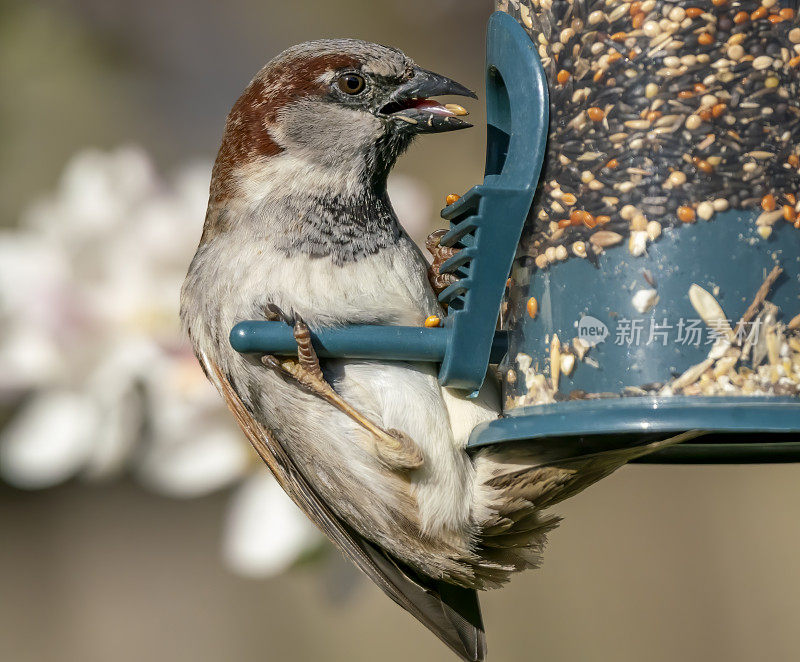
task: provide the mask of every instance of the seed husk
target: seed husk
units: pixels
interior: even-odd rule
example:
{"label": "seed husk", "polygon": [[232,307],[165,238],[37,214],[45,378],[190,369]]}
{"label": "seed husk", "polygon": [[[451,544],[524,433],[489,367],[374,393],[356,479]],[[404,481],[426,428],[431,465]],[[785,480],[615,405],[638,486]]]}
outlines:
{"label": "seed husk", "polygon": [[620,234],[616,232],[603,230],[600,230],[591,235],[590,240],[592,244],[601,248],[606,248],[620,243],[624,237]]}
{"label": "seed husk", "polygon": [[551,341],[550,353],[551,378],[553,391],[558,391],[560,375],[561,359],[561,352],[560,343],[557,335],[554,335]]}
{"label": "seed husk", "polygon": [[759,71],[766,69],[772,65],[773,60],[768,56],[759,56],[753,60],[752,65],[753,68]]}
{"label": "seed husk", "polygon": [[714,360],[709,358],[700,363],[693,366],[687,370],[670,384],[664,387],[664,390],[679,391],[695,383],[700,377],[704,373],[713,365]]}
{"label": "seed husk", "polygon": [[713,330],[722,334],[730,340],[733,340],[733,331],[727,318],[722,308],[717,301],[714,296],[697,284],[692,284],[689,290],[689,298],[692,305],[698,314],[708,327]]}
{"label": "seed husk", "polygon": [[784,214],[783,209],[768,212],[764,212],[757,218],[756,223],[757,226],[770,226],[775,224],[778,220],[782,218]]}
{"label": "seed husk", "polygon": [[449,103],[445,104],[445,108],[453,113],[458,116],[464,116],[470,113],[462,106],[458,104],[453,103]]}

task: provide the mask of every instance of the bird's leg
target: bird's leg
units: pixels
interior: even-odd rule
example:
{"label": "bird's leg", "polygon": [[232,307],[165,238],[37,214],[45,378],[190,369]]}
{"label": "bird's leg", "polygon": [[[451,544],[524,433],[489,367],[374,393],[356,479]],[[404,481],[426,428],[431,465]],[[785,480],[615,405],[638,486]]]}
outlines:
{"label": "bird's leg", "polygon": [[457,249],[440,245],[440,240],[448,231],[444,229],[438,229],[427,236],[426,243],[426,247],[433,257],[433,262],[428,270],[428,277],[432,288],[437,295],[458,279],[453,274],[443,274],[439,271],[442,264],[449,259],[458,253]]}
{"label": "bird's leg", "polygon": [[281,360],[271,355],[262,356],[263,364],[294,380],[301,386],[338,409],[370,433],[374,439],[377,456],[386,466],[394,470],[409,470],[421,467],[423,460],[421,451],[412,439],[399,430],[391,429],[387,431],[375,424],[353,407],[338,394],[324,378],[316,352],[313,347],[308,327],[300,319],[294,323],[294,334],[298,347],[298,360]]}

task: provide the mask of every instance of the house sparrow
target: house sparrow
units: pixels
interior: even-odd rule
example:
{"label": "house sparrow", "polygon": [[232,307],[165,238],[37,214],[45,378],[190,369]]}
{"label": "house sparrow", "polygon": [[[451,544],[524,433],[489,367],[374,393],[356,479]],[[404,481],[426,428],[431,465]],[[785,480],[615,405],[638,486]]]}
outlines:
{"label": "house sparrow", "polygon": [[[428,316],[444,314],[428,281],[426,260],[399,224],[386,193],[387,174],[416,135],[461,129],[470,125],[430,96],[475,94],[454,81],[421,68],[397,49],[355,40],[324,40],[300,44],[281,53],[259,72],[230,111],[213,173],[205,227],[181,293],[181,317],[205,372],[220,391],[246,435],[292,499],[381,589],[428,627],[464,660],[484,660],[486,644],[475,590],[500,586],[514,572],[538,565],[547,533],[557,525],[559,518],[541,511],[605,476],[643,449],[554,464],[521,444],[485,449],[470,457],[464,449],[474,425],[498,417],[501,407],[496,383],[489,378],[476,399],[439,386],[434,364],[356,360],[316,360],[307,329],[357,324],[421,326]],[[237,321],[281,318],[294,325],[299,348],[297,360],[246,357],[232,350],[228,334]]]}

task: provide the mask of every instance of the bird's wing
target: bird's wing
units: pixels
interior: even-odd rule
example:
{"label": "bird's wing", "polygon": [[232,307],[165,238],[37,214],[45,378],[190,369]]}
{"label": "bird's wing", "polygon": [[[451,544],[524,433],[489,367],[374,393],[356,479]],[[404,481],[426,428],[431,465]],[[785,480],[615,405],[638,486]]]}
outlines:
{"label": "bird's wing", "polygon": [[394,601],[410,613],[434,633],[461,658],[469,662],[479,662],[485,659],[486,643],[476,591],[445,584],[419,575],[392,558],[381,549],[366,540],[339,519],[318,496],[281,445],[252,415],[237,394],[227,378],[214,362],[202,353],[199,357],[209,378],[219,390],[242,430],[282,487],[295,503],[345,556],[349,558]]}

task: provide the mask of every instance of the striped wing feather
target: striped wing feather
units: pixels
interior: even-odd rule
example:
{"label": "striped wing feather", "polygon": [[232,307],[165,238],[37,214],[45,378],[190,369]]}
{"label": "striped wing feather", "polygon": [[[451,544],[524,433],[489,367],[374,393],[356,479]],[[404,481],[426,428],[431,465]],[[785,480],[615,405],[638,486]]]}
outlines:
{"label": "striped wing feather", "polygon": [[281,486],[295,503],[344,555],[352,561],[393,600],[416,618],[436,635],[462,659],[471,662],[479,662],[485,659],[486,647],[485,636],[476,592],[424,577],[392,558],[381,549],[366,540],[339,519],[318,496],[281,445],[252,415],[218,366],[205,355],[200,355],[200,360],[207,374],[222,395],[240,427]]}

